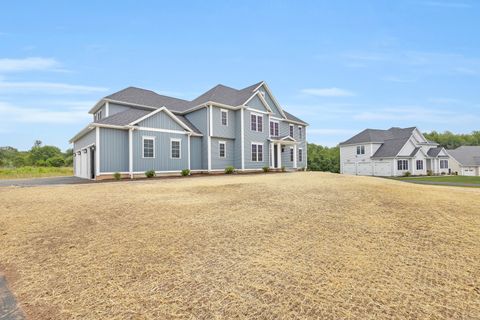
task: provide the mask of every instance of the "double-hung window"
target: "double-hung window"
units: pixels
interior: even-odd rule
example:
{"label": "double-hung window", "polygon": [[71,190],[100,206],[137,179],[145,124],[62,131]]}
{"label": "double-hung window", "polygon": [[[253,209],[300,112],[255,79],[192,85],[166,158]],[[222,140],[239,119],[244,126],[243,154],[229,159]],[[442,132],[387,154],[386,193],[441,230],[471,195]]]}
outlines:
{"label": "double-hung window", "polygon": [[303,129],[300,125],[298,128],[299,135],[299,139],[303,139]]}
{"label": "double-hung window", "polygon": [[424,165],[423,167],[424,161],[422,160],[417,160],[416,163],[416,170],[423,170],[423,169]]}
{"label": "double-hung window", "polygon": [[228,110],[222,109],[220,110],[221,114],[221,125],[228,126]]}
{"label": "double-hung window", "polygon": [[142,136],[143,152],[143,158],[154,158],[155,156],[155,137],[148,137],[144,136],[143,138]]}
{"label": "double-hung window", "polygon": [[289,127],[289,133],[290,137],[292,137],[293,139],[294,135],[294,125],[290,124]]}
{"label": "double-hung window", "polygon": [[95,112],[94,119],[96,121],[101,120],[102,118],[102,110],[98,111],[96,114]]}
{"label": "double-hung window", "polygon": [[293,147],[290,147],[290,161],[293,162],[294,160],[294,151]]}
{"label": "double-hung window", "polygon": [[357,146],[357,147],[356,151],[357,155],[361,155],[365,154],[365,146]]}
{"label": "double-hung window", "polygon": [[408,168],[408,160],[397,160],[397,169],[400,171],[410,170]]}
{"label": "double-hung window", "polygon": [[252,143],[251,148],[251,161],[255,162],[259,162],[263,161],[263,144],[259,143]]}
{"label": "double-hung window", "polygon": [[226,142],[224,141],[219,141],[219,157],[221,158],[225,158],[226,156]]}
{"label": "double-hung window", "polygon": [[440,160],[440,169],[448,169],[448,166],[449,168],[448,160]]}
{"label": "double-hung window", "polygon": [[252,131],[263,132],[263,116],[261,115],[255,114],[251,114],[251,129]]}
{"label": "double-hung window", "polygon": [[303,150],[304,149],[300,148],[298,150],[298,161],[301,162],[303,161]]}
{"label": "double-hung window", "polygon": [[277,137],[279,136],[279,123],[275,121],[270,121],[270,136]]}
{"label": "double-hung window", "polygon": [[181,139],[170,139],[170,148],[171,158],[174,159],[181,159]]}

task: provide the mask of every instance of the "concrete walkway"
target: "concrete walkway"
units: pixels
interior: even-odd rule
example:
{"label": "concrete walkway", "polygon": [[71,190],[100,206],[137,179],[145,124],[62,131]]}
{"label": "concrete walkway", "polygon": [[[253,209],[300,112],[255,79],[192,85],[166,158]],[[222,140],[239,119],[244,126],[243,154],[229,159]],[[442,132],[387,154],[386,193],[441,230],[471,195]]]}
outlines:
{"label": "concrete walkway", "polygon": [[14,296],[8,288],[6,280],[4,276],[0,275],[0,320],[21,320],[25,319],[24,315],[20,308],[18,307],[17,302]]}
{"label": "concrete walkway", "polygon": [[80,178],[71,176],[65,177],[54,177],[40,178],[22,179],[0,180],[0,187],[13,186],[29,187],[34,186],[60,185],[69,184],[78,184],[95,183],[95,181]]}

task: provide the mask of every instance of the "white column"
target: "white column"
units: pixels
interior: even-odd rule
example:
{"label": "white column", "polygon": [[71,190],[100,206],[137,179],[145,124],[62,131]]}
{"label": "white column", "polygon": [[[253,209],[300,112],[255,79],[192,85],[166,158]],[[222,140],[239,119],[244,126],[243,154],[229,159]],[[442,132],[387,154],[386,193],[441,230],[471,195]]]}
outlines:
{"label": "white column", "polygon": [[281,162],[281,145],[279,142],[277,145],[277,158],[278,158],[277,162],[278,168],[281,168],[282,167]]}
{"label": "white column", "polygon": [[274,143],[272,142],[270,142],[270,167],[273,168],[274,168]]}
{"label": "white column", "polygon": [[131,179],[133,179],[133,129],[129,129],[129,167],[129,174]]}
{"label": "white column", "polygon": [[96,127],[96,136],[95,155],[95,166],[96,176],[98,176],[100,172],[100,128],[98,127]]}
{"label": "white column", "polygon": [[304,138],[305,144],[304,151],[305,149],[304,153],[303,158],[304,156],[305,162],[304,171],[307,171],[308,161],[308,150],[307,133],[307,126],[305,126],[304,129]]}
{"label": "white column", "polygon": [[191,167],[191,154],[190,141],[191,135],[189,132],[188,137],[188,142],[187,140],[188,148],[188,168],[190,171]]}
{"label": "white column", "polygon": [[207,158],[208,160],[208,170],[210,173],[211,169],[211,145],[212,127],[212,107],[211,105],[207,108],[208,116],[208,139],[208,146],[207,150],[208,154]]}
{"label": "white column", "polygon": [[293,148],[294,152],[293,163],[293,168],[297,168],[297,145],[295,144]]}
{"label": "white column", "polygon": [[107,101],[105,105],[105,111],[106,109],[105,113],[105,117],[108,117],[109,115],[109,102]]}
{"label": "white column", "polygon": [[244,151],[245,153],[244,142],[244,107],[241,107],[240,113],[241,119],[241,138],[240,136],[241,142],[241,152],[240,150],[241,156],[241,170],[245,170]]}

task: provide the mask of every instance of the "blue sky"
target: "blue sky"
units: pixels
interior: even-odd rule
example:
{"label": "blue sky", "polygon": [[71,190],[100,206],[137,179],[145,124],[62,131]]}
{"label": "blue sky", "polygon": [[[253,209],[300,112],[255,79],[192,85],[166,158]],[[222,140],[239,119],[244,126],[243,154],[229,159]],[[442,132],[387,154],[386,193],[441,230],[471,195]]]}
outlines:
{"label": "blue sky", "polygon": [[285,109],[309,122],[308,138],[312,142],[332,146],[367,127],[418,126],[422,131],[447,130],[464,133],[480,129],[480,3],[472,0],[415,0],[387,1],[142,1],[10,1],[3,3],[0,15],[0,146],[8,145],[27,150],[36,139],[66,149],[70,138],[90,121],[89,108],[104,96],[128,86],[135,86],[186,99],[192,99],[219,83],[240,89],[264,79]]}

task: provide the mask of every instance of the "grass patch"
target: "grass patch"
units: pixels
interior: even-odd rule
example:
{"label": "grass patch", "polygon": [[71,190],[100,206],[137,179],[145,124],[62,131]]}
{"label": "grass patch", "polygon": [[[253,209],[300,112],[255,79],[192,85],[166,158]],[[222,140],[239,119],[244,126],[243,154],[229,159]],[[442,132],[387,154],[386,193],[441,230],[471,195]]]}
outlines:
{"label": "grass patch", "polygon": [[457,183],[476,184],[480,184],[480,176],[423,176],[419,177],[402,177],[396,178],[394,179],[403,180],[423,181],[438,182],[446,182]]}
{"label": "grass patch", "polygon": [[25,166],[27,167],[11,168],[0,168],[0,179],[8,179],[31,178],[49,177],[60,176],[73,176],[73,167],[41,167]]}

